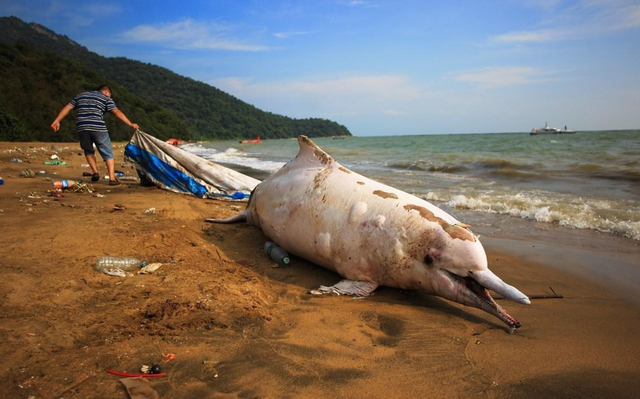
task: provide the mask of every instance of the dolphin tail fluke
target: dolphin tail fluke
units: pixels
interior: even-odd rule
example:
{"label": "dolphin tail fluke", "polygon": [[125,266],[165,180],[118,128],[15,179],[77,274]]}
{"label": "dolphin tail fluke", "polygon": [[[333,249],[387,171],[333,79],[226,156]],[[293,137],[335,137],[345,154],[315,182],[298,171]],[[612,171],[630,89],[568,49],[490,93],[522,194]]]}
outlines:
{"label": "dolphin tail fluke", "polygon": [[249,210],[247,209],[231,217],[227,218],[220,219],[210,218],[205,219],[206,222],[213,223],[224,223],[228,224],[232,223],[243,222],[247,221],[247,216],[249,212]]}
{"label": "dolphin tail fluke", "polygon": [[484,287],[490,289],[506,298],[516,302],[529,305],[530,301],[527,296],[514,287],[503,282],[499,277],[489,270],[483,270],[485,271],[473,273],[473,278]]}

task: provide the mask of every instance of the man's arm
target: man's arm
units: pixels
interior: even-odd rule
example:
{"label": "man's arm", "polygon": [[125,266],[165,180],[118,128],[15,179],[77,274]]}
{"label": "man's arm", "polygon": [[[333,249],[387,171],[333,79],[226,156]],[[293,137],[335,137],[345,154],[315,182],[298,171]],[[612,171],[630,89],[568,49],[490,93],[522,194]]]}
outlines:
{"label": "man's arm", "polygon": [[66,117],[73,108],[71,105],[67,104],[62,109],[51,125],[52,131],[57,132],[60,128],[60,121]]}
{"label": "man's arm", "polygon": [[111,111],[116,117],[122,121],[127,125],[136,130],[139,129],[139,125],[134,123],[131,123],[125,114],[123,113],[118,109],[115,109]]}

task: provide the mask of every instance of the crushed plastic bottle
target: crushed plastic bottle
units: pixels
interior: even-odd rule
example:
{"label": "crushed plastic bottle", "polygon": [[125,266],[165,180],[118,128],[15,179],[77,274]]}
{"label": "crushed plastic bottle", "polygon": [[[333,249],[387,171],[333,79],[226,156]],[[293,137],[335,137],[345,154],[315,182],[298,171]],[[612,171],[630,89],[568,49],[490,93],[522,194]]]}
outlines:
{"label": "crushed plastic bottle", "polygon": [[98,256],[96,261],[95,268],[98,271],[104,272],[108,270],[118,269],[124,271],[128,271],[137,270],[145,266],[148,262],[131,257],[128,257]]}
{"label": "crushed plastic bottle", "polygon": [[271,259],[278,263],[278,267],[284,268],[289,267],[290,262],[290,258],[288,254],[285,250],[278,246],[274,242],[268,241],[265,244],[264,250],[267,255],[271,257]]}

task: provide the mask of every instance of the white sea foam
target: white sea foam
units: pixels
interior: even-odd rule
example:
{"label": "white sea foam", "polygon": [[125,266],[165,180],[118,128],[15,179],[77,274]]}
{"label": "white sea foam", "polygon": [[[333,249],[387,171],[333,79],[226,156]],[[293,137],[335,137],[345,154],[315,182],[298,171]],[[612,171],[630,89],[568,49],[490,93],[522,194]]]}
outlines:
{"label": "white sea foam", "polygon": [[517,195],[477,193],[451,195],[444,193],[429,192],[426,196],[426,200],[441,201],[453,208],[464,209],[489,213],[501,214],[548,223],[556,223],[561,226],[571,228],[596,230],[601,232],[619,234],[640,241],[640,210],[632,204],[627,205],[633,209],[628,209],[624,212],[616,212],[611,209],[621,209],[621,204],[612,205],[610,201],[600,199],[592,200],[581,198],[558,198],[550,193],[538,192],[524,194],[519,192]]}
{"label": "white sea foam", "polygon": [[260,154],[255,154],[244,152],[236,148],[229,148],[225,151],[222,152],[212,148],[207,148],[197,143],[195,144],[189,144],[181,146],[182,149],[206,159],[217,163],[221,163],[229,165],[237,165],[265,171],[272,172],[279,170],[286,163],[259,159]]}

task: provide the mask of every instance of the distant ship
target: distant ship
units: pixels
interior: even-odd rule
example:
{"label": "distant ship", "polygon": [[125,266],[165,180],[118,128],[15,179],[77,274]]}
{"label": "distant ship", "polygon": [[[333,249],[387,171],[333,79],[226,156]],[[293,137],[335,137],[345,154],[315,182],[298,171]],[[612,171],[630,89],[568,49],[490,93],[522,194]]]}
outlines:
{"label": "distant ship", "polygon": [[549,127],[545,121],[545,126],[542,128],[535,128],[531,130],[530,135],[553,134],[573,134],[577,132],[574,130],[568,130],[566,125],[564,129],[560,129],[555,127]]}

